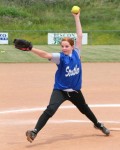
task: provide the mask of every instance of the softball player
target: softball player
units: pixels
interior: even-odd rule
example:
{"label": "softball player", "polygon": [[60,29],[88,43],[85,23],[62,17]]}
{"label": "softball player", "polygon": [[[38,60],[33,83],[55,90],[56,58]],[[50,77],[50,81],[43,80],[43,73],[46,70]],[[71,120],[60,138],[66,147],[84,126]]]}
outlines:
{"label": "softball player", "polygon": [[77,37],[75,46],[73,39],[69,38],[70,37],[63,38],[60,44],[61,46],[62,51],[59,53],[49,53],[45,51],[37,49],[33,47],[30,51],[38,55],[43,58],[46,58],[53,62],[57,65],[57,70],[55,76],[55,81],[53,91],[51,95],[50,101],[46,109],[42,114],[38,120],[37,124],[33,130],[29,130],[26,132],[27,140],[31,143],[35,138],[40,130],[44,127],[47,122],[49,118],[53,116],[59,107],[64,101],[68,100],[74,104],[82,114],[86,115],[87,118],[93,122],[94,126],[96,128],[101,130],[105,135],[109,135],[111,133],[110,132],[103,124],[99,122],[85,101],[85,100],[81,91],[82,81],[82,69],[81,62],[80,53],[82,42],[82,29],[80,19],[80,12],[77,14],[73,14],[75,22],[76,27],[76,31]]}

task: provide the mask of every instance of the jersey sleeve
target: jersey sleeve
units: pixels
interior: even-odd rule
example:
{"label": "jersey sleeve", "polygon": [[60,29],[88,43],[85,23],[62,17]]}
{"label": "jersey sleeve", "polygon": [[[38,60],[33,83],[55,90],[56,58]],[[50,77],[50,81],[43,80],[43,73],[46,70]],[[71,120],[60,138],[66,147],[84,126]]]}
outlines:
{"label": "jersey sleeve", "polygon": [[50,61],[58,65],[59,65],[60,61],[60,53],[52,53],[52,59],[48,60]]}

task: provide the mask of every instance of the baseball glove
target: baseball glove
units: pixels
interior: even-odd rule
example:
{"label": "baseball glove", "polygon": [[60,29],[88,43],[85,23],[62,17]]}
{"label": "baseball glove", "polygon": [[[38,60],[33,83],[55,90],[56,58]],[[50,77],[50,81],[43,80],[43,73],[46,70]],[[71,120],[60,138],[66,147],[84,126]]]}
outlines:
{"label": "baseball glove", "polygon": [[19,49],[23,51],[30,51],[32,48],[32,43],[28,41],[21,39],[14,39],[13,44],[14,42],[15,48]]}

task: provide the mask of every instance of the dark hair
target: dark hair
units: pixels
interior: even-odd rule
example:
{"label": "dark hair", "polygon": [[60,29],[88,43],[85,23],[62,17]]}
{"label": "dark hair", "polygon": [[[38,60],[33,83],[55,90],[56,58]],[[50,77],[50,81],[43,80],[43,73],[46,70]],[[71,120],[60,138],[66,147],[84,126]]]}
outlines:
{"label": "dark hair", "polygon": [[72,47],[74,44],[74,40],[72,38],[68,37],[64,37],[61,41],[60,43],[61,45],[62,41],[65,41],[69,42],[69,43]]}

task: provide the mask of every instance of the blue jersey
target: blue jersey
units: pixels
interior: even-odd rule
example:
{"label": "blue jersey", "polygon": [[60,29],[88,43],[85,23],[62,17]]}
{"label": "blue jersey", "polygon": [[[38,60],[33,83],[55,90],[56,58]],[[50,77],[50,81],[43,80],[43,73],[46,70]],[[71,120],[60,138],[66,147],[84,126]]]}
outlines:
{"label": "blue jersey", "polygon": [[79,90],[81,89],[82,81],[82,71],[81,62],[80,58],[78,54],[75,50],[73,50],[71,55],[65,55],[62,51],[60,54],[60,60],[59,64],[57,64],[58,69],[57,70],[55,76],[55,78],[54,89],[63,90],[71,89],[74,90]]}

